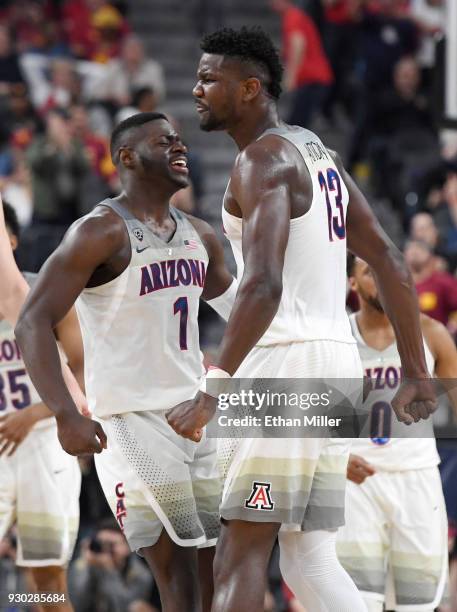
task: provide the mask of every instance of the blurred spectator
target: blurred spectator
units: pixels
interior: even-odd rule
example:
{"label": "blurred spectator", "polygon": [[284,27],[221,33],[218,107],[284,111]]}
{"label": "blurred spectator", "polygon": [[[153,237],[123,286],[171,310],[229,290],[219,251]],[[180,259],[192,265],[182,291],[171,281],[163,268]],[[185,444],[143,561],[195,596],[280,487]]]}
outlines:
{"label": "blurred spectator", "polygon": [[445,8],[443,0],[411,0],[411,7],[410,11],[419,28],[421,36],[417,58],[423,72],[423,79],[428,87],[429,86],[435,64],[436,56],[436,45],[437,39],[443,32],[445,28]]}
{"label": "blurred spectator", "polygon": [[74,60],[61,58],[55,59],[50,64],[45,58],[41,58],[32,54],[27,54],[22,57],[21,63],[27,78],[32,101],[36,109],[42,113],[46,113],[49,109],[59,107],[67,107],[73,102],[78,100],[81,95],[81,80],[76,70]]}
{"label": "blurred spectator", "polygon": [[360,23],[360,43],[359,56],[363,65],[365,85],[369,88],[377,91],[391,85],[394,65],[405,55],[412,55],[417,50],[419,33],[416,25],[405,13],[402,7],[402,3],[397,0],[381,0],[377,2],[370,2],[361,14]]}
{"label": "blurred spectator", "polygon": [[24,148],[29,145],[34,135],[42,129],[42,121],[36,113],[32,105],[25,89],[21,91],[12,88],[3,106],[0,111],[0,132],[4,138],[10,141],[13,146]]}
{"label": "blurred spectator", "polygon": [[357,26],[356,21],[358,4],[350,0],[324,0],[325,10],[325,17],[323,33],[324,46],[331,65],[334,77],[334,81],[324,107],[324,114],[329,119],[333,119],[334,107],[337,102],[342,103],[348,116],[352,116],[353,112],[354,85],[351,74],[354,68],[357,45],[353,43],[357,40]]}
{"label": "blurred spectator", "polygon": [[57,109],[50,111],[46,119],[46,133],[37,137],[27,151],[27,160],[31,171],[34,208],[33,222],[66,226],[80,216],[81,194],[81,180],[90,169],[89,162],[84,152],[84,148],[80,141],[73,136],[71,123],[68,115],[64,110]]}
{"label": "blurred spectator", "polygon": [[[109,191],[114,191],[118,190],[119,186],[116,169],[112,162],[108,141],[99,135],[95,134],[91,129],[87,109],[82,105],[74,105],[70,110],[73,132],[74,137],[82,143],[85,149],[86,156],[90,162],[93,172],[104,184]],[[91,189],[90,194],[93,202],[103,198],[97,198]]]}
{"label": "blurred spectator", "polygon": [[8,5],[7,20],[11,26],[19,53],[28,52],[40,53],[50,56],[58,56],[66,53],[66,47],[63,41],[56,10],[51,1],[29,0],[16,0]]}
{"label": "blurred spectator", "polygon": [[119,123],[131,116],[140,112],[151,112],[156,110],[157,106],[157,98],[151,87],[141,87],[132,91],[132,106],[124,106],[115,114],[115,124]]}
{"label": "blurred spectator", "polygon": [[410,132],[425,131],[431,134],[436,138],[436,132],[427,98],[420,92],[421,78],[418,62],[412,57],[404,57],[395,64],[393,71],[393,87],[384,90],[373,101],[369,118],[371,122],[370,131],[376,134],[383,134],[390,137],[401,132]]}
{"label": "blurred spectator", "polygon": [[31,223],[33,211],[33,205],[31,183],[30,173],[25,161],[21,155],[14,163],[13,173],[0,183],[2,198],[6,201],[10,202],[16,213],[21,227],[23,228],[27,226]]}
{"label": "blurred spectator", "polygon": [[316,111],[320,110],[328,94],[333,77],[329,63],[324,53],[319,33],[312,19],[300,9],[295,7],[290,0],[270,0],[270,7],[280,14],[282,19],[283,52],[285,61],[285,88],[293,93],[292,100],[292,106],[288,120],[291,124],[307,127]]}
{"label": "blurred spectator", "polygon": [[81,555],[71,566],[69,574],[69,587],[70,597],[76,612],[128,612],[133,604],[143,603],[141,610],[149,612],[156,612],[155,608],[146,603],[151,599],[153,582],[150,572],[136,554],[130,552],[127,542],[114,520],[109,519],[102,523],[92,539],[84,541],[81,548]]}
{"label": "blurred spectator", "polygon": [[146,57],[143,44],[137,36],[130,35],[122,45],[121,58],[110,61],[107,67],[106,76],[100,83],[98,88],[94,93],[95,98],[111,103],[116,107],[129,105],[133,104],[132,93],[135,89],[146,87],[151,88],[157,103],[163,101],[165,93],[165,85],[162,67],[158,62]]}
{"label": "blurred spectator", "polygon": [[17,92],[23,92],[25,89],[25,83],[19,63],[18,56],[14,50],[11,41],[10,33],[7,27],[0,25],[0,96],[4,96],[9,94],[13,89]]}
{"label": "blurred spectator", "polygon": [[409,190],[412,174],[424,169],[439,153],[439,142],[427,98],[420,91],[420,71],[417,63],[412,57],[404,57],[394,66],[393,88],[385,89],[372,99],[367,114],[367,123],[365,132],[369,139],[369,153],[374,172],[376,193],[379,197],[388,196],[397,209],[403,209],[405,205],[405,197]]}
{"label": "blurred spectator", "polygon": [[132,93],[132,105],[139,110],[137,112],[154,112],[157,108],[158,102],[158,98],[154,91],[152,87],[144,86],[134,89]]}
{"label": "blurred spectator", "polygon": [[73,55],[78,58],[104,63],[119,55],[120,44],[124,36],[129,30],[129,26],[122,14],[113,6],[102,0],[70,0],[63,5],[62,14],[66,38]]}
{"label": "blurred spectator", "polygon": [[392,88],[393,83],[394,67],[403,56],[413,55],[417,49],[419,32],[416,24],[406,16],[402,3],[398,0],[380,0],[376,2],[363,2],[363,7],[358,16],[358,29],[356,63],[357,89],[354,96],[353,115],[356,121],[354,133],[350,147],[349,163],[351,167],[365,155],[366,151],[367,137],[366,128],[370,121],[368,117],[372,104],[375,104],[380,93]]}
{"label": "blurred spectator", "polygon": [[96,42],[90,58],[93,61],[105,64],[120,55],[121,43],[125,30],[125,21],[121,13],[114,7],[106,4],[92,14],[91,19],[91,24],[96,33]]}
{"label": "blurred spectator", "polygon": [[440,269],[445,270],[449,268],[453,270],[456,263],[456,252],[451,249],[452,244],[449,244],[446,233],[443,239],[432,215],[426,212],[420,212],[412,217],[410,225],[410,237],[414,240],[420,240],[426,243],[433,250],[437,257],[442,263],[438,262]]}
{"label": "blurred spectator", "polygon": [[411,271],[418,295],[419,305],[421,311],[446,325],[453,333],[456,329],[455,320],[457,308],[457,279],[448,273],[437,270],[435,257],[431,248],[424,242],[416,240],[409,240],[405,246],[404,253],[406,261]]}

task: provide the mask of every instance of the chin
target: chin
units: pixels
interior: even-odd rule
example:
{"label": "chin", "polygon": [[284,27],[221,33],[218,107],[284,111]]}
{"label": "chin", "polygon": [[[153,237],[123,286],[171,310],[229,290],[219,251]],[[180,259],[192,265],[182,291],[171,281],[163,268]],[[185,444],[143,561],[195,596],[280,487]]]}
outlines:
{"label": "chin", "polygon": [[225,127],[222,123],[218,122],[215,121],[210,119],[206,122],[203,118],[200,123],[200,129],[203,131],[209,132],[214,131],[220,131],[225,129]]}
{"label": "chin", "polygon": [[178,190],[183,189],[189,186],[190,184],[190,180],[186,177],[173,177],[173,181],[174,183],[178,188]]}

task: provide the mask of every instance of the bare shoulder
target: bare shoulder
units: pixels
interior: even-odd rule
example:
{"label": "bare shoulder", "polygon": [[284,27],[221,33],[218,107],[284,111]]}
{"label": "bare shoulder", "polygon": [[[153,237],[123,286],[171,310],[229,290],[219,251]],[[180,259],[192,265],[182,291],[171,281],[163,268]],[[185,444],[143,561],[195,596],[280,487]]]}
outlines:
{"label": "bare shoulder", "polygon": [[279,135],[269,134],[249,144],[238,156],[233,167],[232,177],[245,173],[251,169],[257,174],[261,174],[270,173],[273,169],[275,175],[295,171],[298,162],[304,162],[295,146],[290,142]]}
{"label": "bare shoulder", "polygon": [[447,329],[441,322],[434,319],[422,313],[420,315],[420,323],[422,332],[425,337],[433,336],[437,334],[448,333]]}
{"label": "bare shoulder", "polygon": [[195,216],[181,211],[181,214],[187,218],[197,232],[201,237],[208,235],[215,235],[215,231],[211,225],[207,222],[202,219]]}
{"label": "bare shoulder", "polygon": [[111,209],[105,206],[96,206],[91,212],[76,221],[71,225],[64,238],[64,243],[86,243],[90,244],[91,248],[95,248],[102,244],[106,246],[110,245],[121,248],[128,237],[128,233],[124,222],[120,216]]}

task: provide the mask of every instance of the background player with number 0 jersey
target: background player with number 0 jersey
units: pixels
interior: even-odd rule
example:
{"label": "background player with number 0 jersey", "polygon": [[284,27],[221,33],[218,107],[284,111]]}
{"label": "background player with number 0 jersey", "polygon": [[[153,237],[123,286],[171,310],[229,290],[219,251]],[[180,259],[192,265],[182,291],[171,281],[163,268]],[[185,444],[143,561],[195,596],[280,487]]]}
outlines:
{"label": "background player with number 0 jersey", "polygon": [[[18,546],[17,565],[29,568],[38,591],[62,593],[67,600],[63,599],[51,609],[64,612],[72,609],[68,600],[66,580],[66,566],[72,555],[79,523],[79,499],[81,476],[77,459],[64,452],[58,442],[56,422],[51,411],[43,404],[27,372],[11,325],[0,313],[0,540],[4,537],[10,526],[16,525]],[[81,339],[76,314],[73,309],[56,329],[57,335],[73,369],[82,382],[83,356]],[[16,248],[19,236],[19,225],[14,211],[10,205],[4,202],[5,222],[12,250]],[[34,283],[34,275],[25,274],[26,281]],[[2,288],[2,292],[9,291],[7,286]]]}
{"label": "background player with number 0 jersey", "polygon": [[[432,611],[438,606],[442,597],[447,575],[447,521],[440,476],[437,466],[439,462],[432,422],[428,420],[407,427],[394,418],[390,403],[401,381],[401,363],[392,326],[381,305],[371,269],[363,260],[348,256],[348,271],[351,287],[359,297],[360,311],[352,315],[350,320],[360,353],[366,376],[372,380],[372,389],[365,401],[370,410],[370,418],[363,436],[353,442],[348,469],[348,482],[346,498],[346,525],[339,530],[337,551],[340,559],[362,593],[370,612],[382,612],[384,601],[388,609],[415,611]],[[449,382],[457,377],[457,351],[450,335],[442,324],[423,315],[421,321],[426,359],[430,371]],[[455,400],[455,390],[450,390],[449,397]]]}
{"label": "background player with number 0 jersey", "polygon": [[[113,160],[119,171],[123,191],[118,197],[101,202],[90,214],[75,223],[43,269],[19,323],[19,339],[33,379],[45,397],[49,392],[51,408],[56,412],[61,442],[69,453],[97,452],[96,468],[104,493],[132,549],[145,556],[157,582],[164,610],[209,610],[211,605],[213,548],[219,531],[220,476],[217,467],[215,441],[204,438],[197,444],[183,439],[170,428],[163,413],[176,403],[193,397],[200,386],[203,373],[197,317],[201,296],[224,315],[236,286],[224,265],[222,249],[209,225],[169,206],[170,196],[188,184],[187,149],[164,115],[140,112],[119,124],[112,133],[111,147]],[[76,300],[83,335],[87,397],[97,423],[80,417],[66,396],[57,377],[50,389],[45,382],[56,366],[50,340],[51,328]],[[32,330],[32,346],[25,342],[28,330]],[[199,585],[199,560],[202,572],[201,591]]]}

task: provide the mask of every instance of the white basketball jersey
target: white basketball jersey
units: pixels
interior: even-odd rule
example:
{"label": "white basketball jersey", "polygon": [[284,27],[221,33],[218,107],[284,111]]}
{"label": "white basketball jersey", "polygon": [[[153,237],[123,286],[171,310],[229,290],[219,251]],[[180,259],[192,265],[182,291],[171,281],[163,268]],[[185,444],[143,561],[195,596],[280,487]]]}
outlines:
{"label": "white basketball jersey", "polygon": [[[408,426],[398,421],[390,404],[401,383],[401,362],[397,347],[395,342],[382,351],[369,347],[364,341],[357,326],[356,314],[352,314],[350,320],[354,336],[357,341],[365,375],[371,379],[373,388],[366,400],[366,406],[371,410],[365,433],[371,437],[361,437],[353,441],[351,452],[361,456],[376,467],[383,470],[395,471],[426,468],[438,465],[439,461],[431,418]],[[431,373],[434,369],[434,359],[425,341],[424,346],[427,367]]]}
{"label": "white basketball jersey", "polygon": [[208,255],[197,232],[182,213],[172,207],[171,213],[176,223],[176,232],[168,243],[163,241],[116,201],[107,199],[101,204],[111,208],[124,219],[131,241],[131,261],[122,274],[104,285],[83,290],[76,303],[84,344],[86,390],[89,406],[95,416],[102,417],[125,412],[168,409],[195,396],[204,372],[199,346],[198,311],[208,263]]}
{"label": "white basketball jersey", "polygon": [[[6,320],[0,320],[0,416],[17,411],[41,402],[40,398],[26,370],[22,357],[20,349],[15,338],[13,326]],[[47,425],[51,424],[51,418],[40,421],[35,427]],[[28,273],[23,274],[30,285],[35,275]]]}
{"label": "white basketball jersey", "polygon": [[[280,136],[294,144],[302,156],[312,180],[313,195],[310,210],[303,216],[290,220],[290,231],[285,257],[283,272],[283,289],[281,301],[277,314],[257,345],[263,346],[309,340],[332,340],[350,343],[355,343],[345,309],[346,287],[346,215],[348,203],[348,192],[332,157],[316,135],[302,128],[287,126],[267,131],[263,135],[271,134]],[[242,219],[229,214],[223,206],[222,215],[224,228],[231,245],[236,262],[238,280],[242,278],[244,267],[242,248]]]}

